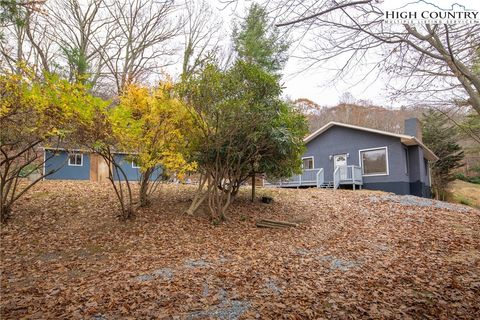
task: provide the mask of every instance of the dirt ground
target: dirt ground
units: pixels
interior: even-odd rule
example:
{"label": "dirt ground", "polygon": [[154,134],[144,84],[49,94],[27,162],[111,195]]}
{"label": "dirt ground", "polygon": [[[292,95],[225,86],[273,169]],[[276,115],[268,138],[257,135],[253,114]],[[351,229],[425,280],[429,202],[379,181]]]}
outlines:
{"label": "dirt ground", "polygon": [[[407,318],[480,319],[480,211],[464,206],[446,205],[413,197],[398,197],[379,192],[306,189],[259,189],[257,194],[273,196],[272,204],[249,203],[247,188],[243,191],[229,212],[228,221],[216,226],[212,225],[204,212],[194,217],[182,215],[193,196],[194,186],[164,185],[150,208],[140,210],[133,221],[121,222],[116,218],[117,208],[109,185],[86,182],[42,182],[18,203],[8,224],[1,227],[1,319],[31,318],[36,319],[68,318],[89,319],[228,319]],[[255,228],[255,221],[262,218],[281,219],[300,223],[299,227],[279,230]]]}

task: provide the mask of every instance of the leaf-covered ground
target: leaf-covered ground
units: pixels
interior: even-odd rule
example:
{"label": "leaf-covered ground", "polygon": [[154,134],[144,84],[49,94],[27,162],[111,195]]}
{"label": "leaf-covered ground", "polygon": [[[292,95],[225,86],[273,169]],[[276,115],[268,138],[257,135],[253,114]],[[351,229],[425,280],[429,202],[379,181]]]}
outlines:
{"label": "leaf-covered ground", "polygon": [[[43,182],[19,202],[9,224],[1,229],[1,319],[38,318],[116,319],[127,317],[147,319],[217,319],[258,318],[262,319],[355,318],[480,318],[480,212],[463,206],[446,206],[412,197],[397,197],[378,192],[306,189],[300,190],[259,190],[259,194],[273,195],[274,203],[249,203],[246,189],[232,208],[227,222],[214,227],[203,214],[192,218],[181,214],[187,207],[194,191],[194,187],[169,185],[164,187],[150,209],[141,210],[134,221],[118,222],[111,186],[86,182]],[[261,218],[273,218],[299,222],[300,227],[281,230],[255,228],[255,221]]]}

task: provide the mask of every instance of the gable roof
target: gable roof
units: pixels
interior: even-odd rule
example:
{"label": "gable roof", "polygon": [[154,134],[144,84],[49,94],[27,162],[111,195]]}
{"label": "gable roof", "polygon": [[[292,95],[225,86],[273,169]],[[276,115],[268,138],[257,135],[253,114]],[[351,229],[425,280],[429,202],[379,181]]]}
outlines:
{"label": "gable roof", "polygon": [[439,159],[434,153],[417,138],[413,136],[402,134],[393,133],[385,131],[364,127],[358,126],[337,122],[330,122],[311,134],[304,138],[304,142],[307,143],[311,141],[332,127],[336,126],[353,129],[392,137],[399,138],[404,145],[411,146],[417,145],[421,147],[424,151],[424,155],[428,160],[435,161]]}

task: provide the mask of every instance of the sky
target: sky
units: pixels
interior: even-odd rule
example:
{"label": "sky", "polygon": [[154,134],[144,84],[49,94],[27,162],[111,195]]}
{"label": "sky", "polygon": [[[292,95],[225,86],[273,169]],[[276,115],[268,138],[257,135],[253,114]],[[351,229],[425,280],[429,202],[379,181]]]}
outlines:
{"label": "sky", "polygon": [[[387,99],[388,93],[382,80],[377,80],[373,77],[368,77],[367,81],[360,81],[360,77],[347,80],[346,79],[338,80],[333,73],[319,68],[313,68],[309,71],[303,71],[299,73],[298,70],[303,70],[303,66],[305,62],[298,59],[290,59],[285,68],[284,82],[285,88],[285,94],[289,97],[294,99],[299,98],[307,98],[323,106],[332,106],[337,104],[341,95],[346,92],[351,93],[357,100],[370,100],[376,105],[391,107],[399,104]],[[332,61],[331,64],[337,64],[338,61]]]}
{"label": "sky", "polygon": [[[357,99],[371,100],[375,105],[382,105],[387,107],[398,106],[398,103],[392,103],[387,97],[387,93],[383,79],[375,80],[372,76],[362,82],[363,75],[357,79],[351,79],[347,83],[345,80],[339,81],[333,72],[327,71],[343,62],[339,60],[331,60],[328,65],[323,65],[323,68],[311,68],[307,71],[304,71],[307,62],[301,59],[292,57],[301,55],[301,48],[295,44],[290,49],[291,56],[286,65],[283,74],[284,95],[290,99],[307,98],[323,106],[333,106],[338,104],[340,96],[345,92],[349,92]],[[224,9],[223,0],[210,0],[211,5],[215,8],[220,8],[219,13],[222,17],[226,33],[230,35],[230,29],[234,19],[246,16],[246,12],[252,1],[246,0],[237,1],[235,5],[231,4]],[[295,34],[292,34],[292,39],[295,40]]]}
{"label": "sky", "polygon": [[[329,71],[344,62],[339,59],[329,61],[328,64],[323,64],[321,68],[309,68],[308,71],[303,71],[306,67],[306,61],[301,59],[290,58],[285,68],[283,80],[285,89],[284,94],[290,98],[294,99],[301,98],[307,98],[323,106],[333,106],[337,104],[341,95],[346,92],[350,92],[357,100],[371,100],[374,104],[390,108],[394,108],[411,103],[399,100],[392,100],[390,92],[386,86],[388,79],[371,75],[364,78],[370,68],[362,68],[353,76],[348,79],[339,79],[335,77],[335,73]],[[246,16],[246,10],[252,1],[238,1],[236,5],[231,5],[225,9],[219,11],[223,18],[225,28],[228,28],[232,21],[232,17]],[[455,3],[462,4],[470,8],[480,10],[480,0],[422,0],[419,2],[424,2],[431,3],[443,8],[448,8]],[[406,4],[412,4],[417,5],[418,0],[385,0],[383,4],[384,8],[398,8]],[[293,46],[290,53],[292,57],[302,55],[300,46]],[[210,0],[212,5],[217,8],[223,7],[222,0]],[[376,58],[371,56],[372,60]]]}

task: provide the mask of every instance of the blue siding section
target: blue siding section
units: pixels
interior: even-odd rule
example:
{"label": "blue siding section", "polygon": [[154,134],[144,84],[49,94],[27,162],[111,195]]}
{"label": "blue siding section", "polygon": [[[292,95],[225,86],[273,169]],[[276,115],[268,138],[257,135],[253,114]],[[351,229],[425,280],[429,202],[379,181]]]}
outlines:
{"label": "blue siding section", "polygon": [[65,151],[59,151],[54,153],[52,150],[45,150],[45,156],[47,160],[45,164],[45,172],[46,174],[51,171],[58,170],[44,179],[59,180],[90,180],[90,155],[87,153],[83,153],[83,162],[82,166],[68,166],[68,153]]}
{"label": "blue siding section", "polygon": [[[139,181],[141,175],[140,168],[136,168],[132,167],[132,162],[128,159],[130,155],[122,154],[115,155],[115,160],[120,166],[122,170],[123,170],[129,181]],[[159,166],[152,175],[150,180],[155,180],[161,175],[163,170]],[[114,176],[114,180],[118,180],[122,181],[126,180],[122,173],[116,174],[118,173],[114,170],[113,174]]]}
{"label": "blue siding section", "polygon": [[[140,177],[140,169],[138,168],[133,168],[132,166],[132,162],[128,160],[127,159],[128,155],[122,154],[118,154],[114,156],[114,158],[116,163],[119,164],[120,168],[123,170],[129,181],[138,181]],[[125,179],[122,173],[117,174],[117,171],[113,167],[113,172],[114,180],[119,180],[124,181]]]}
{"label": "blue siding section", "polygon": [[[45,164],[45,172],[47,173],[58,169],[59,170],[48,176],[44,179],[55,180],[90,180],[90,153],[83,153],[83,162],[82,166],[68,166],[68,153],[65,151],[60,151],[54,152],[51,150],[46,150],[45,155],[47,160]],[[133,168],[131,161],[127,160],[128,155],[122,154],[115,155],[115,159],[127,176],[130,181],[138,181],[140,177],[140,168]],[[151,177],[151,180],[155,180],[162,175],[163,171],[161,167],[157,167]],[[115,170],[114,172],[114,179],[119,180]],[[120,174],[120,180],[124,180],[123,174]]]}

